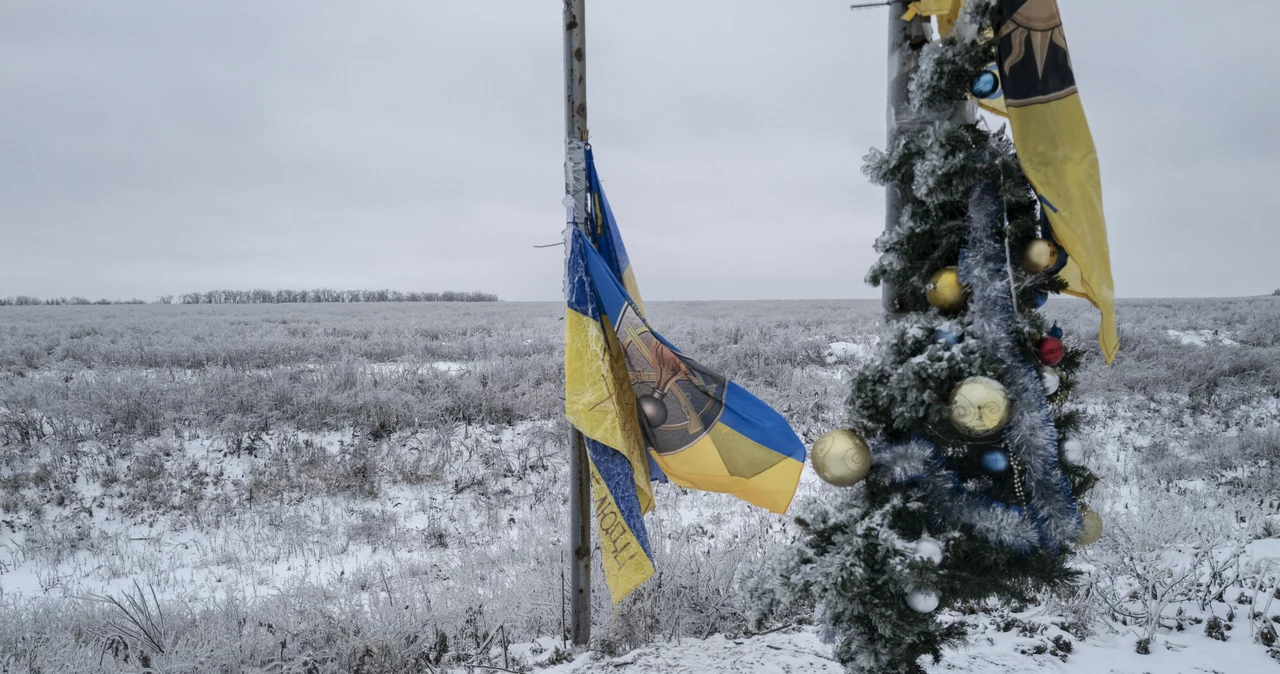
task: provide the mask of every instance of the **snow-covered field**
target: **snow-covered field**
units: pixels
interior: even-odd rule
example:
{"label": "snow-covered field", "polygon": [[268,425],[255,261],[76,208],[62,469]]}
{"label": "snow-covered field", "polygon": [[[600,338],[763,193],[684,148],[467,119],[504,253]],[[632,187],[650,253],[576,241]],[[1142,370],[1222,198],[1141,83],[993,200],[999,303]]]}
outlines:
{"label": "snow-covered field", "polygon": [[[553,672],[838,672],[806,606],[754,637],[737,581],[767,562],[795,536],[791,523],[726,497],[658,486],[659,509],[648,518],[660,574],[614,613],[596,573],[594,651],[573,653],[563,645],[566,429],[560,418],[559,307],[554,304],[0,308],[0,671],[441,671],[470,665]],[[1250,672],[1280,668],[1280,649],[1267,644],[1266,622],[1280,618],[1280,299],[1129,302],[1120,307],[1125,352],[1111,371],[1089,362],[1075,402],[1086,415],[1088,459],[1105,480],[1091,503],[1106,519],[1108,536],[1079,557],[1088,579],[1070,596],[1045,596],[1037,606],[980,606],[948,618],[975,623],[972,646],[951,654],[931,671]],[[839,423],[848,366],[875,354],[879,316],[875,302],[655,303],[650,313],[667,336],[707,365],[727,373],[786,414],[807,441]],[[1062,300],[1048,308],[1078,344],[1089,345],[1096,325],[1082,304]],[[830,490],[806,470],[799,498],[821,498]]]}
{"label": "snow-covered field", "polygon": [[[1080,642],[1048,623],[1043,636],[1028,637],[1015,630],[1004,631],[992,621],[975,621],[973,644],[929,669],[935,672],[970,672],[976,674],[1086,673],[1091,674],[1146,674],[1151,672],[1197,674],[1266,672],[1275,670],[1278,663],[1259,648],[1245,649],[1237,643],[1216,641],[1194,631],[1169,642],[1169,647],[1155,650],[1149,655],[1139,655],[1120,634],[1100,634]],[[665,674],[774,673],[843,672],[843,668],[830,657],[830,650],[813,628],[794,628],[757,637],[734,639],[717,635],[706,639],[650,645],[612,659],[588,652],[572,662],[545,669],[546,674],[581,674],[604,671],[661,673]],[[1066,656],[1041,650],[1055,638],[1074,645]]]}

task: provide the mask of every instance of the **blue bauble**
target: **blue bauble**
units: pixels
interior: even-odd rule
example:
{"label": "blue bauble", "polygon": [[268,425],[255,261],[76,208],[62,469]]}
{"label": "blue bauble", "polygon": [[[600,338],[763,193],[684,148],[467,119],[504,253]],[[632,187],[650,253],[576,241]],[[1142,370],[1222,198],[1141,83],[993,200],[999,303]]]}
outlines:
{"label": "blue bauble", "polygon": [[987,70],[976,77],[971,86],[971,92],[976,98],[983,99],[993,98],[1000,89],[1000,82],[998,76],[994,72]]}
{"label": "blue bauble", "polygon": [[1009,465],[1009,459],[1005,452],[997,450],[992,450],[983,455],[982,462],[983,466],[988,472],[999,473],[1006,471]]}
{"label": "blue bauble", "polygon": [[954,346],[959,343],[960,339],[959,335],[954,331],[942,328],[939,328],[934,331],[934,338],[936,342]]}
{"label": "blue bauble", "polygon": [[1037,309],[1043,307],[1047,302],[1049,298],[1049,292],[1044,290],[1037,290],[1031,301],[1031,307]]}
{"label": "blue bauble", "polygon": [[1058,249],[1057,262],[1043,273],[1051,276],[1056,275],[1064,269],[1069,258],[1068,252],[1059,244]]}

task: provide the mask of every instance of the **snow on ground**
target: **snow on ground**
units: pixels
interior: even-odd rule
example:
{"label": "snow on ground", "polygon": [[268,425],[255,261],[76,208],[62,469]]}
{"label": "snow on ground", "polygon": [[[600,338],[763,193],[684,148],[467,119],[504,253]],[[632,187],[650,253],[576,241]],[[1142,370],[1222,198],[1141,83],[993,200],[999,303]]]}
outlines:
{"label": "snow on ground", "polygon": [[871,358],[874,354],[879,340],[877,336],[869,336],[865,343],[839,341],[829,343],[823,354],[824,361],[829,365],[838,367],[815,368],[817,375],[837,381],[843,381],[849,373],[846,367],[856,365]]}
{"label": "snow on ground", "polygon": [[468,369],[468,365],[465,363],[450,361],[439,361],[429,364],[436,369],[449,374],[458,374],[464,372]]}
{"label": "snow on ground", "polygon": [[[6,519],[0,525],[0,599],[19,600],[36,597],[70,598],[128,592],[137,582],[164,599],[200,598],[215,601],[234,596],[268,596],[282,587],[301,583],[334,584],[362,583],[368,575],[392,570],[443,587],[450,584],[474,585],[483,574],[471,568],[478,551],[513,556],[545,531],[511,525],[553,519],[563,506],[534,494],[549,466],[538,439],[547,432],[547,423],[523,422],[514,426],[458,429],[444,437],[427,436],[418,440],[438,451],[453,451],[478,463],[502,448],[525,448],[524,468],[488,476],[485,485],[472,473],[451,474],[451,481],[419,485],[385,484],[378,499],[289,491],[264,502],[243,499],[268,462],[262,456],[228,455],[217,440],[198,438],[182,441],[168,462],[189,462],[192,471],[201,475],[210,500],[192,512],[153,512],[139,516],[123,515],[123,492],[80,479],[75,501],[86,505],[47,506],[43,518],[25,527]],[[293,439],[332,454],[357,441],[349,433],[298,433]],[[275,438],[271,446],[277,451],[282,440]],[[533,557],[525,565],[540,563]]]}
{"label": "snow on ground", "polygon": [[854,363],[868,359],[873,355],[876,345],[872,343],[832,342],[824,354],[825,361],[831,365],[839,362],[848,363]]}
{"label": "snow on ground", "polygon": [[541,670],[546,674],[581,674],[589,672],[615,672],[631,674],[717,674],[735,672],[774,673],[843,672],[843,667],[830,657],[830,648],[819,640],[814,629],[804,629],[786,633],[780,632],[747,639],[733,640],[717,635],[701,640],[688,640],[678,643],[650,645],[615,658],[606,658],[594,653],[587,653],[568,663]]}
{"label": "snow on ground", "polygon": [[[1027,638],[1016,631],[1002,632],[989,624],[984,634],[976,634],[970,647],[948,653],[941,663],[929,666],[930,673],[1013,674],[1077,673],[1082,674],[1249,674],[1280,670],[1280,664],[1266,655],[1264,649],[1241,640],[1219,642],[1198,633],[1186,633],[1166,646],[1157,646],[1150,655],[1138,655],[1126,635],[1095,635],[1082,642],[1058,633],[1071,644],[1071,653],[1036,652],[1048,641],[1042,637]],[[717,635],[704,639],[651,645],[611,659],[595,653],[582,654],[571,662],[540,670],[546,674],[585,674],[591,672],[617,672],[621,674],[771,674],[845,671],[831,656],[831,647],[821,641],[815,628],[797,628],[751,638],[733,640]]]}
{"label": "snow on ground", "polygon": [[[518,625],[547,612],[551,623],[527,629],[525,638],[555,630],[561,606],[543,607],[560,592],[562,492],[554,488],[565,467],[544,436],[562,437],[562,429],[551,422],[525,422],[513,427],[460,427],[451,433],[393,440],[400,447],[383,457],[455,455],[440,475],[412,482],[388,481],[375,498],[293,489],[264,502],[249,486],[256,470],[272,465],[282,438],[275,438],[254,458],[232,455],[209,438],[189,437],[173,441],[179,452],[167,463],[190,462],[209,494],[226,496],[208,506],[176,513],[124,514],[119,490],[80,481],[73,504],[48,505],[28,530],[0,527],[0,599],[8,601],[125,593],[138,581],[164,598],[200,600],[269,596],[295,585],[312,584],[338,595],[368,602],[385,582],[414,584],[446,621],[475,605],[489,605],[490,620]],[[1080,642],[1041,614],[1021,617],[1043,626],[1043,632],[999,629],[990,618],[975,619],[970,647],[951,653],[929,672],[1233,673],[1280,671],[1280,664],[1249,638],[1248,618],[1241,609],[1228,642],[1209,639],[1200,624],[1183,632],[1161,631],[1149,656],[1134,653],[1135,629],[1097,621],[1095,634]],[[1174,456],[1205,454],[1197,443],[1207,433],[1227,438],[1280,425],[1280,398],[1265,394],[1225,409],[1198,409],[1184,394],[1158,393],[1117,403],[1083,396],[1075,402],[1091,421],[1082,432],[1089,463],[1105,475],[1092,506],[1109,517],[1139,503],[1150,459],[1142,449],[1167,447]],[[547,673],[632,672],[637,674],[843,671],[812,627],[791,629],[738,640],[721,636],[656,643],[613,658],[582,652],[568,662],[553,636],[512,648],[523,662],[545,664]],[[792,533],[786,520],[756,511],[727,496],[695,493],[660,484],[658,510],[647,519],[661,569],[672,572],[681,563],[729,569],[748,542],[784,545]],[[875,338],[831,342],[823,335],[825,366],[805,367],[803,375],[840,380],[846,368],[874,355]],[[465,377],[476,363],[422,360],[363,364],[375,376],[430,371]],[[1236,346],[1229,334],[1208,330],[1169,331],[1170,340],[1190,347]],[[295,434],[293,442],[311,444],[335,455],[357,441],[348,433]],[[1250,544],[1246,563],[1280,565],[1280,538]],[[807,468],[797,498],[804,499],[827,490]],[[1215,493],[1219,485],[1201,476],[1177,481],[1188,491]],[[1071,640],[1065,662],[1054,638]]]}
{"label": "snow on ground", "polygon": [[1200,347],[1205,347],[1211,344],[1229,346],[1236,346],[1240,343],[1227,336],[1231,333],[1222,333],[1218,330],[1203,329],[1199,330],[1180,330],[1168,329],[1167,333],[1171,339],[1185,345]]}

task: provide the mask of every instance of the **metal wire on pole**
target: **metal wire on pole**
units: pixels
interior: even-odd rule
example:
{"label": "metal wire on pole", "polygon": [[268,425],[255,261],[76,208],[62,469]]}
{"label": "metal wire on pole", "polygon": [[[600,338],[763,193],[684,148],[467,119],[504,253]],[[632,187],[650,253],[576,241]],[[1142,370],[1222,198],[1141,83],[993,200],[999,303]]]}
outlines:
{"label": "metal wire on pole", "polygon": [[[585,144],[588,138],[585,67],[585,0],[564,0],[564,66],[566,145],[566,200],[570,208],[572,225],[586,231],[587,191],[585,168]],[[570,615],[572,644],[585,646],[590,640],[591,615],[591,588],[590,565],[591,560],[589,466],[584,436],[576,429],[572,429],[570,435],[570,526],[569,539],[571,563],[570,586]]]}

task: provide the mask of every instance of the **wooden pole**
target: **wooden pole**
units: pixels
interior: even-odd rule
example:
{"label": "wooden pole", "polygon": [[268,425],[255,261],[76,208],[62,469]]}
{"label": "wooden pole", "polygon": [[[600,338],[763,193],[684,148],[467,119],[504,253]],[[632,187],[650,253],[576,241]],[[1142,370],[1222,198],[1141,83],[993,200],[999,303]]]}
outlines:
{"label": "wooden pole", "polygon": [[[566,147],[566,203],[571,209],[573,226],[586,231],[587,191],[585,168],[585,143],[588,139],[585,68],[585,0],[563,0]],[[570,584],[571,640],[574,645],[587,645],[590,638],[591,616],[591,559],[589,462],[584,437],[575,427],[570,434],[570,541],[571,565]]]}
{"label": "wooden pole", "polygon": [[[887,135],[886,150],[892,144],[902,122],[901,116],[908,97],[908,87],[911,75],[917,66],[919,51],[928,40],[930,21],[928,17],[919,15],[909,21],[902,19],[910,0],[891,0],[888,4],[888,86],[887,109]],[[902,210],[902,197],[892,184],[886,188],[885,230],[890,232],[900,224]],[[903,314],[896,287],[886,282],[882,284],[883,309],[891,318]]]}

